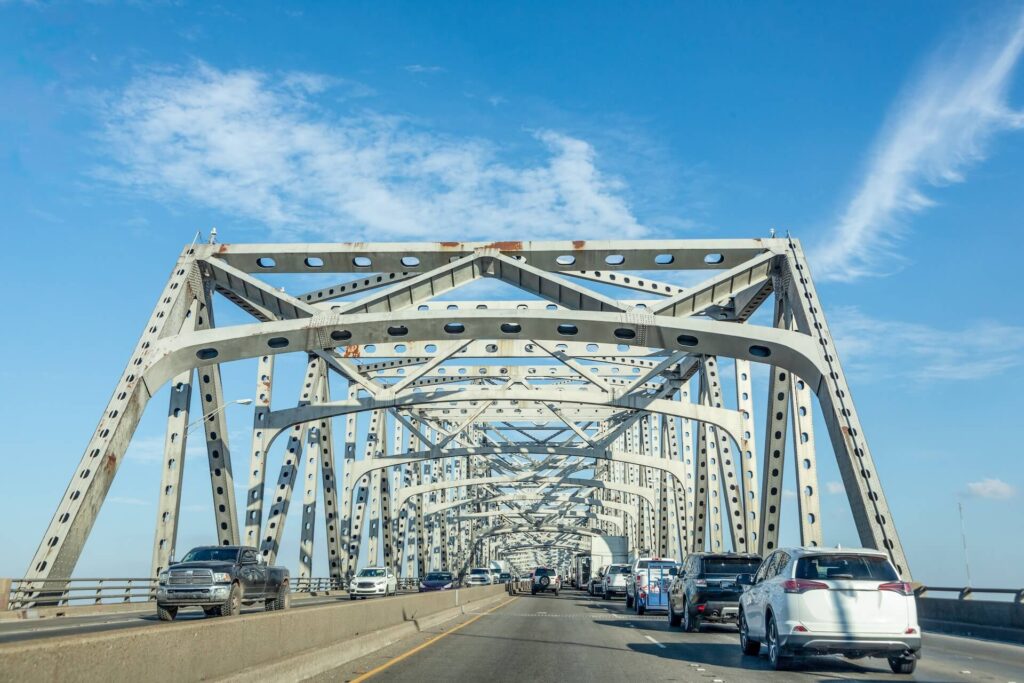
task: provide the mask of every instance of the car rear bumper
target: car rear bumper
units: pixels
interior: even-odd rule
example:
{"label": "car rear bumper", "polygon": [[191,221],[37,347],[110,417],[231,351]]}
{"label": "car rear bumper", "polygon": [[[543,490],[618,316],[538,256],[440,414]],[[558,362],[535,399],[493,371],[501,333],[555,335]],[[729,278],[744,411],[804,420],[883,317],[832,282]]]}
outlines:
{"label": "car rear bumper", "polygon": [[692,608],[692,614],[700,617],[701,620],[711,622],[735,623],[738,619],[739,602],[708,600],[703,602],[697,602]]}
{"label": "car rear bumper", "polygon": [[790,654],[854,654],[869,656],[917,655],[921,648],[921,639],[919,635],[889,635],[877,636],[834,634],[791,633],[782,640],[781,646]]}
{"label": "car rear bumper", "polygon": [[224,603],[229,598],[231,585],[226,584],[203,587],[195,586],[177,588],[158,587],[156,597],[158,604],[172,606],[217,605]]}

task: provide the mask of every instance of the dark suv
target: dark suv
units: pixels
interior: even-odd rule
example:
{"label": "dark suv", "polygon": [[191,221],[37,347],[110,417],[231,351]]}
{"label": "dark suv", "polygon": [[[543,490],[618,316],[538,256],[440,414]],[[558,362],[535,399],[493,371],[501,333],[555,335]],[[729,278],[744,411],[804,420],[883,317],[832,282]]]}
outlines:
{"label": "dark suv", "polygon": [[685,631],[698,631],[702,622],[736,623],[738,615],[738,606],[742,588],[735,579],[741,574],[753,574],[761,564],[761,558],[753,554],[721,553],[692,553],[687,557],[669,589],[668,617],[670,626],[677,627],[682,625]]}
{"label": "dark suv", "polygon": [[556,570],[542,567],[538,567],[533,570],[531,578],[531,594],[534,595],[539,592],[544,592],[551,589],[556,597],[561,587],[561,580]]}

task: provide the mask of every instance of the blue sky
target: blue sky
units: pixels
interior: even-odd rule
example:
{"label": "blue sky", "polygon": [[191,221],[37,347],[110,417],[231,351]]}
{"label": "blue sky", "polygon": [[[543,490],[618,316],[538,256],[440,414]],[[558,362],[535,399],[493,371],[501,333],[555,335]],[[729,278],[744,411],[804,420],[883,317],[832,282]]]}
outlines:
{"label": "blue sky", "polygon": [[[603,3],[368,3],[236,6],[181,2],[23,3],[0,0],[0,221],[7,244],[6,283],[13,314],[0,337],[2,404],[0,576],[21,576],[177,253],[197,233],[216,225],[223,241],[466,239],[486,237],[747,237],[788,230],[805,242],[916,579],[946,584],[964,581],[956,503],[964,502],[975,584],[1018,584],[1024,548],[1006,540],[1019,535],[1024,516],[1020,389],[1024,374],[1024,312],[1014,294],[1024,205],[1024,79],[1018,64],[1024,41],[1024,7],[1018,3],[631,3],[629,7]],[[151,545],[160,425],[156,408],[144,420],[81,561],[79,574],[145,574]],[[200,478],[190,478],[182,542],[206,540],[208,495]],[[823,510],[828,541],[850,544],[857,538],[838,495]],[[251,395],[251,368],[227,373],[229,397]],[[236,450],[245,451],[246,410],[235,406]]]}

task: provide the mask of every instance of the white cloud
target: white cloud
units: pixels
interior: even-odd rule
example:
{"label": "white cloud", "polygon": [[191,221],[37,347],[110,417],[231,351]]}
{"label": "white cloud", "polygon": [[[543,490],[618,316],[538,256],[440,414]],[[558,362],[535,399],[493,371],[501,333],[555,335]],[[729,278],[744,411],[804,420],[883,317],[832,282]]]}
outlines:
{"label": "white cloud", "polygon": [[782,493],[782,497],[786,499],[796,499],[797,495],[796,491],[788,489],[784,489]]}
{"label": "white cloud", "polygon": [[993,376],[1024,364],[1024,327],[988,321],[975,322],[961,329],[937,328],[922,324],[872,318],[855,307],[838,307],[831,312],[830,325],[841,360],[849,371],[881,377],[909,377],[920,381],[980,379]]}
{"label": "white cloud", "polygon": [[443,67],[432,65],[411,64],[404,67],[406,71],[416,74],[431,73],[440,73],[446,71]]}
{"label": "white cloud", "polygon": [[845,486],[840,482],[834,481],[830,481],[826,483],[826,489],[828,493],[834,495],[843,494],[845,491]]}
{"label": "white cloud", "polygon": [[589,143],[551,130],[534,134],[546,154],[540,163],[513,165],[499,159],[498,150],[485,141],[447,137],[420,131],[407,120],[364,111],[342,119],[321,108],[316,98],[332,86],[332,78],[292,73],[280,78],[256,71],[222,71],[202,65],[187,73],[152,73],[137,79],[107,105],[102,139],[113,161],[99,172],[104,177],[161,200],[194,202],[241,218],[262,221],[286,238],[307,234],[335,240],[405,240],[605,237],[638,238],[649,232],[631,213],[622,182],[597,170],[597,153]]}
{"label": "white cloud", "polygon": [[987,30],[976,30],[959,46],[944,46],[932,58],[920,79],[903,92],[874,146],[861,184],[828,236],[828,243],[818,245],[813,261],[817,276],[827,279],[848,281],[877,273],[895,258],[892,252],[908,217],[933,205],[925,190],[963,181],[969,166],[984,159],[991,139],[999,131],[1024,127],[1024,114],[1011,109],[1005,99],[1013,71],[1024,47],[1024,10]]}
{"label": "white cloud", "polygon": [[1015,488],[1009,484],[999,479],[990,478],[975,482],[971,482],[967,484],[967,491],[970,496],[974,497],[998,500],[1005,500],[1013,497],[1017,494]]}

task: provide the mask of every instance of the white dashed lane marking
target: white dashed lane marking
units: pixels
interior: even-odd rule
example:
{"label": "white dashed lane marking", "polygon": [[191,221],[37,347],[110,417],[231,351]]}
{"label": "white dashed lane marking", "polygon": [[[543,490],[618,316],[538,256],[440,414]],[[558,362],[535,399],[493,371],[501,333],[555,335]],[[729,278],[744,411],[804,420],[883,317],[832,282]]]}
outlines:
{"label": "white dashed lane marking", "polygon": [[645,635],[645,638],[660,648],[665,649],[666,647],[665,645],[660,643],[649,635]]}

